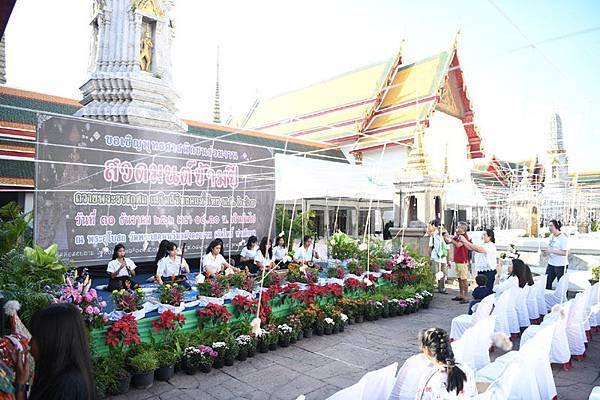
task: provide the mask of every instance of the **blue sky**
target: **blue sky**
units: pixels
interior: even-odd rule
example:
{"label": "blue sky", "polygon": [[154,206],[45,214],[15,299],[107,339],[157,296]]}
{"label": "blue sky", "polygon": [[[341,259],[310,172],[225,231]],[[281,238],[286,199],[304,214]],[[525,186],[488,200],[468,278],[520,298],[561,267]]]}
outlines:
{"label": "blue sky", "polygon": [[[266,0],[249,2],[240,0],[206,1],[177,0],[175,18],[177,30],[173,53],[175,83],[181,98],[179,104],[182,116],[210,121],[214,88],[216,46],[221,45],[223,112],[235,115],[243,114],[257,97],[267,97],[301,87],[356,68],[393,57],[404,37],[404,58],[408,63],[449,48],[457,29],[461,28],[459,54],[477,118],[488,152],[514,159],[525,158],[544,151],[551,112],[559,112],[563,119],[567,149],[573,169],[600,170],[600,81],[600,1],[512,1],[455,0],[451,1],[333,0],[324,1],[306,0],[301,2]],[[70,97],[79,98],[79,86],[85,81],[89,43],[88,19],[91,2],[66,0],[19,0],[7,31],[8,85]],[[527,45],[595,28],[591,32],[541,43],[534,48]]]}

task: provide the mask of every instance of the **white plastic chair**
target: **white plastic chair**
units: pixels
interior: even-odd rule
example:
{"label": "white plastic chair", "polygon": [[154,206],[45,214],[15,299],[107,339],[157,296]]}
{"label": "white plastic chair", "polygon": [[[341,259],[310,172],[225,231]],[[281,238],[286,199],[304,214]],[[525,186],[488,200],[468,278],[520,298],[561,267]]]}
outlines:
{"label": "white plastic chair", "polygon": [[600,313],[597,311],[593,311],[596,305],[600,304],[600,282],[594,285],[589,289],[587,290],[586,309],[585,313],[587,320],[586,331],[597,327],[600,325]]}
{"label": "white plastic chair", "polygon": [[520,333],[519,318],[518,320],[517,308],[518,300],[520,296],[520,290],[521,290],[518,286],[514,286],[507,290],[509,294],[510,299],[509,299],[505,313],[506,313],[507,318],[509,326],[509,330],[511,334],[515,334]]}
{"label": "white plastic chair", "polygon": [[368,372],[360,379],[358,383],[342,390],[329,397],[328,400],[375,400],[388,399],[392,391],[395,381],[396,372],[398,368],[398,362],[375,371]]}
{"label": "white plastic chair", "polygon": [[496,316],[490,315],[481,320],[471,327],[467,329],[459,340],[452,342],[452,348],[455,356],[455,360],[460,364],[466,365],[475,371],[479,370],[490,363],[489,350],[492,344],[492,339],[495,327],[496,320]]}
{"label": "white plastic chair", "polygon": [[508,310],[510,306],[511,297],[512,295],[511,291],[505,291],[496,299],[493,314],[496,318],[495,333],[503,333],[510,337],[511,335],[510,326],[508,316]]}
{"label": "white plastic chair", "polygon": [[545,296],[546,291],[545,287],[547,278],[547,275],[542,275],[534,279],[535,281],[534,285],[538,307],[538,311],[541,316],[548,314],[548,309],[546,305]]}
{"label": "white plastic chair", "polygon": [[418,385],[423,375],[428,374],[434,366],[421,352],[408,358],[400,368],[397,375],[389,400],[413,400],[418,389]]}
{"label": "white plastic chair", "polygon": [[516,309],[518,320],[519,325],[521,328],[529,326],[531,317],[529,315],[527,300],[529,296],[530,289],[530,285],[526,285],[522,288],[518,288],[518,293],[516,304]]}
{"label": "white plastic chair", "polygon": [[492,294],[487,296],[478,303],[475,311],[472,315],[464,314],[458,316],[452,319],[450,333],[449,337],[454,340],[459,340],[467,328],[472,326],[476,323],[490,314],[494,306],[495,296]]}
{"label": "white plastic chair", "polygon": [[526,301],[530,322],[536,320],[540,317],[540,314],[537,299],[537,290],[536,286],[537,282],[534,282],[534,285],[529,286],[529,290],[528,295]]}
{"label": "white plastic chair", "polygon": [[555,305],[564,303],[566,300],[566,296],[568,288],[569,280],[568,273],[565,273],[561,278],[558,283],[555,290],[550,290],[546,289],[544,297],[545,297],[546,309],[549,310]]}
{"label": "white plastic chair", "polygon": [[539,332],[545,327],[550,325],[555,324],[549,357],[551,363],[557,363],[565,365],[569,362],[571,357],[566,329],[567,319],[570,307],[572,302],[567,302],[553,310],[550,314],[547,314],[541,324],[542,325],[532,325],[523,332],[520,343],[522,347]]}
{"label": "white plastic chair", "polygon": [[477,400],[507,400],[509,397],[516,382],[521,378],[521,374],[523,369],[521,364],[518,362],[514,362],[505,366],[505,368],[497,379],[491,383],[485,391],[477,396]]}
{"label": "white plastic chair", "polygon": [[519,351],[511,351],[499,357],[492,363],[481,369],[477,373],[477,382],[492,382],[498,380],[508,366],[517,363],[524,367],[524,371],[528,371],[528,379],[519,379],[512,387],[512,389],[507,399],[518,399],[537,400],[552,399],[556,394],[556,389],[549,360],[549,353],[555,325],[548,325],[537,334],[534,338],[523,345]]}
{"label": "white plastic chair", "polygon": [[585,344],[587,340],[584,327],[585,311],[585,303],[588,297],[583,293],[578,293],[572,301],[567,318],[566,329],[570,352],[572,356],[581,356],[585,354]]}
{"label": "white plastic chair", "polygon": [[593,388],[588,399],[589,400],[600,400],[600,386],[597,386]]}

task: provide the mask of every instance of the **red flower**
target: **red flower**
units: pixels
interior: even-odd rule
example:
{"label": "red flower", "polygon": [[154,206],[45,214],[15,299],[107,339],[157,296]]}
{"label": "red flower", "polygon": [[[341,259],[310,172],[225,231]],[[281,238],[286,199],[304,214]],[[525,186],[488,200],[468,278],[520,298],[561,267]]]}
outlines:
{"label": "red flower", "polygon": [[235,307],[238,314],[252,314],[256,313],[256,309],[258,302],[257,300],[254,300],[242,295],[237,295],[233,298],[232,303]]}
{"label": "red flower", "polygon": [[211,320],[215,323],[226,323],[231,319],[231,314],[225,306],[213,303],[209,303],[204,309],[198,309],[196,312],[199,318],[199,323],[202,324],[207,320]]}
{"label": "red flower", "polygon": [[362,282],[355,278],[350,278],[352,277],[348,278],[344,281],[345,288],[346,287],[350,289],[353,290],[360,288],[360,289],[364,289],[365,285]]}
{"label": "red flower", "polygon": [[107,345],[112,347],[127,346],[131,344],[140,344],[140,340],[138,332],[138,325],[134,316],[130,314],[127,314],[119,320],[113,323],[111,327],[108,329],[105,341]]}
{"label": "red flower", "polygon": [[156,333],[161,330],[170,331],[174,331],[182,327],[185,323],[186,318],[181,314],[174,314],[171,310],[167,310],[161,314],[158,320],[153,320],[151,323]]}

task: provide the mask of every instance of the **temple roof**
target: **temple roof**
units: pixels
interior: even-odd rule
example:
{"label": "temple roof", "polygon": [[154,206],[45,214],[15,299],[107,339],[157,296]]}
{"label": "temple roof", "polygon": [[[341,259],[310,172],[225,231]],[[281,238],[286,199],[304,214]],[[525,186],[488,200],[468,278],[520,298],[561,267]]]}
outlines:
{"label": "temple roof", "polygon": [[[0,90],[0,188],[13,190],[24,187],[33,187],[36,127],[38,113],[52,113],[72,116],[82,106],[76,100],[2,86]],[[188,133],[204,137],[213,138],[226,136],[227,141],[270,147],[276,153],[304,155],[307,157],[347,163],[343,153],[329,144],[316,142],[302,138],[284,137],[266,132],[260,132],[244,129],[237,129],[217,124],[186,120],[189,128]]]}
{"label": "temple roof", "polygon": [[412,142],[417,130],[427,128],[432,114],[437,110],[462,120],[468,140],[470,159],[483,157],[480,137],[473,120],[473,111],[466,90],[455,44],[452,49],[411,64],[404,64],[401,49],[392,60],[362,68],[313,85],[259,102],[243,126],[284,136],[298,137],[328,143],[352,145],[353,152]]}

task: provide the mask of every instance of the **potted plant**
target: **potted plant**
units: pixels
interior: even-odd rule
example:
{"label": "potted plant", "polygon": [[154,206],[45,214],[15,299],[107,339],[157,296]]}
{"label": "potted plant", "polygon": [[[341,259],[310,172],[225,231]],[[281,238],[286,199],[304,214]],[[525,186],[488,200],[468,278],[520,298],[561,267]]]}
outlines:
{"label": "potted plant", "polygon": [[124,367],[124,361],[118,357],[109,356],[95,358],[93,364],[94,380],[99,392],[103,394],[112,396],[126,393],[129,391],[131,376]]}
{"label": "potted plant", "polygon": [[255,340],[251,336],[247,335],[240,335],[235,339],[238,349],[237,359],[240,361],[245,361],[251,351],[253,354],[256,346]]}
{"label": "potted plant", "polygon": [[178,360],[178,354],[171,349],[165,348],[157,352],[158,368],[155,373],[155,379],[158,381],[167,381],[174,376],[174,368],[175,364]]}
{"label": "potted plant", "polygon": [[295,314],[291,314],[293,315],[288,316],[287,324],[292,327],[293,332],[290,338],[290,343],[294,343],[299,340],[303,339],[303,333],[301,321],[299,316]]}
{"label": "potted plant", "polygon": [[231,314],[225,306],[213,303],[209,303],[205,308],[201,309],[197,309],[196,313],[198,317],[198,321],[199,329],[203,329],[208,326],[212,325],[214,327],[227,323],[231,318]]}
{"label": "potted plant", "polygon": [[268,346],[270,351],[276,351],[278,347],[279,337],[277,329],[275,326],[270,325],[268,326],[270,334],[268,340]]}
{"label": "potted plant", "polygon": [[131,368],[133,373],[132,382],[131,382],[134,387],[140,389],[148,389],[154,384],[154,373],[159,365],[155,352],[150,350],[146,350],[135,355],[129,359],[128,363]]}
{"label": "potted plant", "polygon": [[282,324],[277,326],[278,338],[279,342],[279,346],[284,347],[289,347],[290,343],[291,336],[293,335],[293,328],[287,324]]}
{"label": "potted plant", "polygon": [[141,288],[136,289],[138,290],[124,289],[118,290],[114,290],[112,293],[113,300],[116,308],[118,310],[128,313],[137,311],[143,308],[145,296]]}
{"label": "potted plant", "polygon": [[317,317],[317,313],[313,305],[312,305],[307,308],[303,310],[298,314],[301,326],[303,333],[304,338],[311,338]]}
{"label": "potted plant", "polygon": [[323,321],[324,323],[323,327],[325,335],[331,335],[333,331],[333,326],[334,328],[335,323],[333,319],[329,317],[325,317]]}
{"label": "potted plant", "polygon": [[349,319],[349,318],[346,314],[342,313],[340,313],[339,316],[339,330],[340,332],[344,332],[346,324],[348,323]]}
{"label": "potted plant", "polygon": [[239,348],[235,339],[228,339],[226,342],[227,346],[225,350],[224,357],[224,365],[227,366],[232,366],[234,363],[234,361],[238,354]]}
{"label": "potted plant", "polygon": [[406,300],[404,299],[400,299],[398,302],[399,308],[398,315],[402,315],[410,313],[409,312],[409,306]]}
{"label": "potted plant", "polygon": [[211,369],[214,362],[218,355],[211,347],[203,345],[198,346],[193,346],[189,347],[184,350],[184,358],[185,372],[189,375],[194,375],[198,369],[202,372],[209,372]]}
{"label": "potted plant", "polygon": [[198,295],[200,296],[220,298],[224,296],[224,290],[222,285],[217,281],[208,279],[203,282],[198,284],[197,287]]}
{"label": "potted plant", "polygon": [[220,342],[213,342],[212,346],[213,350],[217,353],[217,356],[214,361],[213,367],[217,369],[221,369],[224,365],[225,360],[225,356],[227,353],[227,343],[222,341],[218,341]]}
{"label": "potted plant", "polygon": [[364,321],[364,316],[366,312],[366,304],[365,300],[361,299],[356,299],[355,302],[355,322],[358,323],[363,323]]}
{"label": "potted plant", "polygon": [[269,345],[271,332],[270,332],[266,329],[262,329],[260,333],[257,337],[257,349],[259,353],[267,353],[269,350]]}
{"label": "potted plant", "polygon": [[184,288],[176,283],[171,284],[161,285],[159,288],[159,299],[160,303],[174,306],[178,307],[183,300],[183,296]]}
{"label": "potted plant", "polygon": [[382,304],[381,316],[384,318],[389,318],[390,316],[390,314],[389,303],[387,299],[383,299]]}
{"label": "potted plant", "polygon": [[125,370],[125,351],[132,345],[138,345],[141,343],[139,338],[137,321],[133,315],[127,314],[119,320],[115,322],[109,327],[105,338],[105,342],[109,347],[110,357],[117,363],[114,368],[116,375],[117,383],[115,388],[120,393],[126,393],[129,389],[131,379],[131,375]]}
{"label": "potted plant", "polygon": [[198,365],[199,369],[202,373],[207,373],[211,370],[215,360],[218,356],[217,352],[212,349],[211,347],[203,345],[199,345],[198,348],[200,353],[200,357],[198,361]]}

